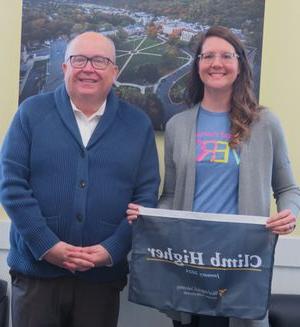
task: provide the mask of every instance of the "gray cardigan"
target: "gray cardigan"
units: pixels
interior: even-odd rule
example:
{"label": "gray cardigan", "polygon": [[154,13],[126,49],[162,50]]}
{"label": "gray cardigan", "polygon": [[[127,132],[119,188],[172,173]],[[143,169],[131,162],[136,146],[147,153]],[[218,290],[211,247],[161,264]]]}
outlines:
{"label": "gray cardigan", "polygon": [[[272,188],[278,211],[288,208],[297,216],[300,209],[300,189],[296,186],[289,160],[282,128],[277,118],[267,109],[263,109],[258,120],[252,125],[250,137],[241,145],[238,202],[239,214],[263,216],[269,216]],[[197,105],[191,109],[176,115],[167,123],[165,138],[165,177],[163,191],[158,205],[162,208],[181,210],[192,210],[194,194],[196,166],[195,162],[196,144],[195,140],[197,115],[199,106]]]}
{"label": "gray cardigan", "polygon": [[[271,188],[276,202],[278,211],[288,208],[297,216],[300,209],[300,190],[295,184],[288,156],[287,149],[282,128],[277,118],[267,109],[263,109],[258,120],[251,127],[250,137],[242,143],[240,157],[238,208],[239,214],[262,216],[270,216]],[[167,123],[165,135],[165,175],[163,191],[160,199],[159,206],[161,208],[191,211],[193,206],[196,168],[195,153],[196,144],[195,140],[197,115],[199,106],[197,105],[191,109],[176,115]],[[267,315],[263,320],[243,320],[230,318],[230,327],[264,327],[269,326]],[[167,312],[170,318],[186,323],[190,322],[190,314],[175,312]]]}

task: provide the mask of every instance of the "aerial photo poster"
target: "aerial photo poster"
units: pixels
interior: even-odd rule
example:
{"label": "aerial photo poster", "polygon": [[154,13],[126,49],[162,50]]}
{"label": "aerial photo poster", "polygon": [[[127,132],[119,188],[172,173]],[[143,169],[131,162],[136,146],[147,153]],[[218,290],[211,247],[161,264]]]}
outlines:
{"label": "aerial photo poster", "polygon": [[120,71],[114,87],[119,96],[138,106],[148,114],[156,131],[164,130],[166,123],[171,116],[186,109],[186,88],[199,36],[213,25],[222,25],[232,29],[245,44],[248,56],[253,68],[256,94],[258,95],[260,74],[265,0],[154,0],[150,1],[138,0],[23,0],[19,102],[34,94],[52,91],[63,81],[61,65],[64,59],[64,52],[68,41],[79,33],[92,30],[101,32],[111,38],[116,46],[116,60]]}

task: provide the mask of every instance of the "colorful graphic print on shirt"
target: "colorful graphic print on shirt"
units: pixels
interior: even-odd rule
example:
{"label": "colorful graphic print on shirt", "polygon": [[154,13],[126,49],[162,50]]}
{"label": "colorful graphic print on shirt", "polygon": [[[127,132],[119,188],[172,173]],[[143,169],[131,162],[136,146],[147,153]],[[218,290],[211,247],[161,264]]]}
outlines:
{"label": "colorful graphic print on shirt", "polygon": [[223,163],[225,164],[229,162],[230,156],[231,156],[238,166],[240,162],[239,155],[235,149],[230,149],[229,142],[231,138],[231,134],[223,132],[200,132],[196,134],[197,151],[196,160],[198,162],[200,162]]}

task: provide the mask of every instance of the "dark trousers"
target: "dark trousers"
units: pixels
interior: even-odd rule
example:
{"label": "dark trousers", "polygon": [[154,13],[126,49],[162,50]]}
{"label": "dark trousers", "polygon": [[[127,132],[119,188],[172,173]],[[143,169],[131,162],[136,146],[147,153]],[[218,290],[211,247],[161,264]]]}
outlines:
{"label": "dark trousers", "polygon": [[0,279],[0,327],[4,327],[8,326],[8,305],[7,286],[7,282],[3,280]]}
{"label": "dark trousers", "polygon": [[120,291],[124,288],[126,281],[107,283],[94,283],[74,278],[69,278],[63,277],[52,279],[41,279],[29,278],[19,274],[12,273],[12,327],[117,327],[119,308],[119,297]]}
{"label": "dark trousers", "polygon": [[216,317],[201,315],[192,315],[192,320],[190,324],[181,324],[181,323],[177,321],[173,321],[173,326],[176,327],[228,327],[229,325],[229,319],[225,317]]}

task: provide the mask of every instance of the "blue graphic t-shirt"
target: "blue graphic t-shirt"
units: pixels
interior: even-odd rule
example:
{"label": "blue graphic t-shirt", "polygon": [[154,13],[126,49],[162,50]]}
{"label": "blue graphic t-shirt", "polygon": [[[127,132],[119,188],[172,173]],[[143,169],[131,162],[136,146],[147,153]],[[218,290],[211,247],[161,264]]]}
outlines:
{"label": "blue graphic t-shirt", "polygon": [[238,191],[239,169],[239,153],[234,149],[230,149],[229,142],[231,137],[230,130],[230,123],[229,114],[226,112],[217,113],[208,111],[200,107],[197,120],[196,145],[196,177],[194,198],[193,207],[193,211],[202,212],[217,213],[238,214]]}

